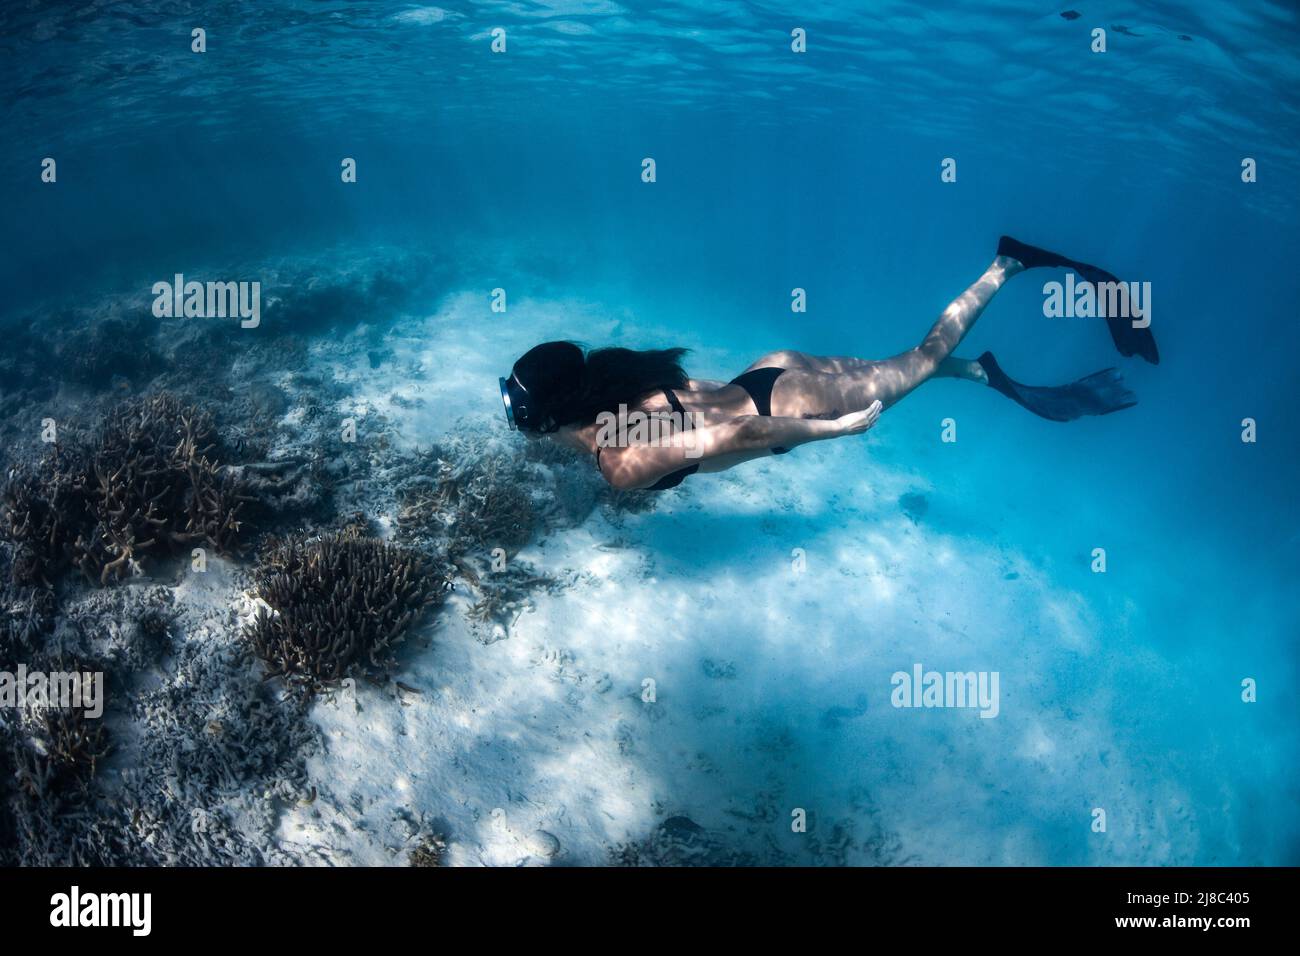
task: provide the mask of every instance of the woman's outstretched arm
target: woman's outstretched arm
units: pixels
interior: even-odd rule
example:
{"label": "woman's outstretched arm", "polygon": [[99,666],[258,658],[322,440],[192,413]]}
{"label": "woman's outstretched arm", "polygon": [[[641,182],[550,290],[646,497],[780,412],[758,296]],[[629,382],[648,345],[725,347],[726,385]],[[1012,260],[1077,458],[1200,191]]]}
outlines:
{"label": "woman's outstretched arm", "polygon": [[774,447],[790,448],[815,441],[864,432],[879,418],[881,406],[877,401],[868,409],[851,413],[833,420],[753,416],[741,416],[724,423],[675,433],[658,444],[603,448],[600,462],[601,473],[612,486],[626,490],[648,487],[672,472],[696,464],[705,472],[725,470],[741,462],[766,455]]}

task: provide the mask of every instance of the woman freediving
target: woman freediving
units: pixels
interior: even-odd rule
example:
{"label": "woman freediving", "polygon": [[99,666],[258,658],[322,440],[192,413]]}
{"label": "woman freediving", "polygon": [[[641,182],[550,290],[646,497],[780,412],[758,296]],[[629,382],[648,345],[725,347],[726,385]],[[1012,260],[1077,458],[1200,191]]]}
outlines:
{"label": "woman freediving", "polygon": [[[819,357],[791,350],[766,353],[727,383],[689,379],[680,365],[685,349],[633,350],[612,347],[586,353],[573,342],[546,342],[528,351],[499,384],[509,423],[531,437],[547,437],[595,457],[596,466],[608,483],[619,489],[663,490],[677,485],[692,473],[723,471],[745,461],[787,451],[804,443],[866,432],[883,411],[932,378],[958,378],[990,386],[1041,417],[1059,421],[1114,412],[1137,403],[1116,369],[1105,369],[1063,387],[1026,386],[1007,377],[989,351],[972,361],[952,355],[1001,286],[1015,274],[1033,268],[1066,268],[1094,285],[1119,281],[1105,271],[1002,236],[994,260],[979,279],[947,307],[919,345],[891,358],[877,361],[848,357]],[[1136,327],[1127,317],[1106,315],[1106,321],[1119,353],[1159,363],[1157,348],[1149,327]],[[609,442],[611,417],[621,422],[633,413],[663,417],[677,426],[657,442]]]}

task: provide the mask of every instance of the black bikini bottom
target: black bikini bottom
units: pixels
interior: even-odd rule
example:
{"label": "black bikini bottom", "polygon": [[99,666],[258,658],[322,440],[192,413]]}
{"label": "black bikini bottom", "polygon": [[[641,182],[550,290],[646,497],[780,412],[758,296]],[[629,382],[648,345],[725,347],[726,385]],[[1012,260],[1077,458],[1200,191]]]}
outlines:
{"label": "black bikini bottom", "polygon": [[[738,385],[748,393],[760,416],[771,417],[771,395],[774,383],[786,369],[775,367],[761,367],[743,373],[732,380],[729,384]],[[782,448],[771,448],[773,454],[786,454],[790,449]]]}

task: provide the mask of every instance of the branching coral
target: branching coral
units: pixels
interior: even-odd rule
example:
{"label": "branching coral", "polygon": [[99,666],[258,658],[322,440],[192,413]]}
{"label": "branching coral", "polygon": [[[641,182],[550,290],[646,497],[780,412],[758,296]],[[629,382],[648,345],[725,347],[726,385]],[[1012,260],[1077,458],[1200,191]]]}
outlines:
{"label": "branching coral", "polygon": [[100,763],[111,751],[108,732],[102,719],[88,717],[83,710],[49,707],[27,711],[7,735],[13,788],[8,800],[11,862],[34,866],[104,865],[114,860],[105,843],[105,830],[115,830],[112,820],[98,811],[95,781]]}
{"label": "branching coral", "polygon": [[476,598],[466,614],[481,641],[502,640],[538,591],[554,592],[564,585],[519,561],[517,553],[539,532],[580,525],[601,500],[611,508],[610,521],[621,519],[616,510],[644,510],[649,493],[617,493],[621,498],[608,497],[609,490],[588,460],[569,449],[547,443],[510,444],[487,437],[469,425],[454,430],[425,454],[415,456],[402,466],[398,487],[397,531],[399,540],[444,551],[460,576],[471,585]]}
{"label": "branching coral", "polygon": [[17,747],[18,764],[17,779],[20,787],[29,797],[39,800],[59,799],[84,792],[94,777],[98,764],[109,752],[108,734],[102,720],[85,716],[84,710],[73,708],[44,707],[27,719],[32,724],[31,743]]}
{"label": "branching coral", "polygon": [[408,865],[412,867],[437,867],[442,866],[447,854],[448,845],[446,837],[441,833],[432,833],[424,836],[421,840],[408,854]]}
{"label": "branching coral", "polygon": [[432,568],[416,552],[371,538],[335,533],[316,538],[290,537],[268,547],[256,572],[256,594],[269,608],[260,610],[245,632],[256,654],[264,661],[271,676],[280,676],[309,690],[317,690],[352,673],[386,667],[385,653],[400,641],[422,610],[443,600],[450,583],[448,574]]}
{"label": "branching coral", "polygon": [[103,585],[132,573],[143,557],[173,554],[199,545],[223,554],[235,551],[241,527],[240,512],[252,499],[239,479],[210,456],[217,444],[210,414],[165,392],[150,397],[123,401],[107,415],[91,451],[63,445],[50,450],[35,469],[16,470],[0,493],[0,532],[16,544],[13,576],[19,583],[50,583],[53,576],[69,565],[77,567],[92,581]]}
{"label": "branching coral", "polygon": [[10,670],[20,660],[28,659],[33,651],[37,650],[53,626],[57,600],[49,589],[5,584],[0,584],[0,670]]}
{"label": "branching coral", "polygon": [[224,554],[234,550],[240,526],[239,513],[248,498],[233,480],[227,480],[221,465],[207,457],[216,446],[211,416],[165,392],[145,399],[128,401],[117,406],[106,418],[91,465],[95,481],[91,507],[99,520],[92,535],[81,543],[83,554],[77,563],[90,578],[97,568],[100,583],[127,575],[140,554],[171,553],[201,544]]}
{"label": "branching coral", "polygon": [[52,579],[73,561],[79,536],[90,521],[90,492],[87,486],[85,453],[75,446],[50,445],[36,466],[13,468],[0,492],[0,534],[15,544],[10,575],[15,583],[50,585]]}
{"label": "branching coral", "polygon": [[539,522],[539,515],[525,483],[520,481],[509,461],[499,455],[458,461],[440,460],[432,481],[418,483],[408,489],[403,497],[397,519],[400,528],[408,533],[430,528],[443,530],[445,549],[453,559],[469,554],[483,557],[498,547],[512,555],[530,539]]}
{"label": "branching coral", "polygon": [[533,595],[539,591],[558,593],[564,585],[554,578],[538,572],[533,566],[515,560],[502,570],[480,575],[468,562],[458,561],[456,567],[478,594],[478,600],[468,609],[467,616],[486,643],[505,635],[522,613],[531,606]]}

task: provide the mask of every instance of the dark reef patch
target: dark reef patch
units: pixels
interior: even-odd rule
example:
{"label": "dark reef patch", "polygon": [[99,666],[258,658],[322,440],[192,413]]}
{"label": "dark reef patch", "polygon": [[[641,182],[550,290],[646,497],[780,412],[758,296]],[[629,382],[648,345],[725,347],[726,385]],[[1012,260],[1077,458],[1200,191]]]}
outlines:
{"label": "dark reef patch", "polygon": [[606,863],[622,867],[701,866],[706,867],[720,867],[778,865],[787,861],[783,855],[774,851],[762,856],[732,845],[725,835],[707,830],[686,816],[679,815],[665,819],[640,840],[617,844],[609,849]]}
{"label": "dark reef patch", "polygon": [[929,503],[927,498],[924,494],[917,492],[907,492],[899,497],[898,503],[902,511],[914,524],[918,523],[928,511]]}
{"label": "dark reef patch", "polygon": [[255,575],[257,596],[271,608],[261,609],[246,630],[247,639],[271,676],[280,676],[292,684],[313,692],[351,675],[374,674],[390,666],[389,654],[424,610],[443,601],[450,584],[450,574],[431,567],[417,552],[372,538],[336,533],[315,538],[293,537],[277,541],[265,550]]}
{"label": "dark reef patch", "polygon": [[[46,803],[58,801],[70,795],[82,795],[89,789],[99,764],[109,753],[110,746],[106,727],[100,719],[87,717],[82,709],[47,707],[40,711],[27,715],[30,731],[28,740],[17,748],[17,778],[20,790],[33,800]],[[73,666],[66,669],[84,672],[85,668]]]}
{"label": "dark reef patch", "polygon": [[69,566],[81,570],[88,580],[103,585],[137,571],[145,558],[173,555],[201,546],[228,555],[237,549],[241,528],[240,513],[249,500],[239,480],[211,456],[217,444],[210,414],[167,393],[120,402],[108,414],[91,444],[53,444],[34,465],[14,468],[0,493],[0,535],[15,545],[11,572],[16,583],[52,586],[54,578]]}
{"label": "dark reef patch", "polygon": [[159,321],[145,312],[126,316],[106,318],[74,330],[57,343],[54,352],[66,379],[99,390],[106,389],[116,381],[127,383],[149,381],[166,367],[165,361],[155,349],[155,338],[159,329]]}

